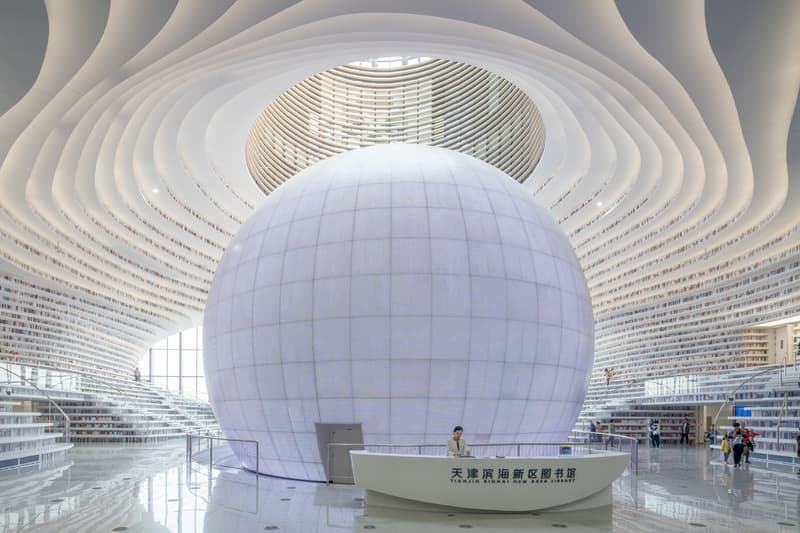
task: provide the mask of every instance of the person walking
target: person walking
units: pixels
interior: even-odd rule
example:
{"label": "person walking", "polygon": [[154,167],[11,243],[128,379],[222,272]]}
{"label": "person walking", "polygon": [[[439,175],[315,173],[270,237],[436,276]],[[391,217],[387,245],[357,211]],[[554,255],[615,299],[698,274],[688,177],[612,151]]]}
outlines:
{"label": "person walking", "polygon": [[727,465],[729,464],[729,458],[731,451],[731,446],[730,441],[727,434],[723,438],[721,446],[721,450],[723,454],[724,460],[724,464]]}
{"label": "person walking", "polygon": [[749,464],[751,460],[749,460],[751,452],[753,452],[755,447],[755,437],[759,434],[750,429],[744,429],[743,434],[743,439],[745,447],[744,450],[744,454],[745,462]]}
{"label": "person walking", "polygon": [[686,443],[688,445],[690,444],[689,437],[690,426],[688,418],[685,418],[681,427],[681,435],[680,444]]}
{"label": "person walking", "polygon": [[744,447],[744,443],[743,436],[740,429],[737,428],[736,432],[734,434],[732,442],[732,447],[734,460],[734,464],[735,468],[739,468],[741,465],[741,461],[743,453]]}

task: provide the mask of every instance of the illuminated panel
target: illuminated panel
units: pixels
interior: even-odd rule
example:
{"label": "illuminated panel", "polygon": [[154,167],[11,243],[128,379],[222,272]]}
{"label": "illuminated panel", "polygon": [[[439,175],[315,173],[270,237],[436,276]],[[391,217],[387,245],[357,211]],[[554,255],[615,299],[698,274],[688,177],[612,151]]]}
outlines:
{"label": "illuminated panel", "polygon": [[549,214],[518,184],[491,165],[456,152],[417,145],[384,145],[347,152],[308,168],[275,191],[244,225],[227,250],[214,277],[205,316],[205,366],[210,402],[227,437],[259,440],[262,472],[296,478],[323,480],[314,423],[362,423],[365,441],[401,443],[444,442],[455,424],[462,424],[471,442],[563,441],[574,423],[585,394],[593,357],[593,319],[588,289],[572,248]]}

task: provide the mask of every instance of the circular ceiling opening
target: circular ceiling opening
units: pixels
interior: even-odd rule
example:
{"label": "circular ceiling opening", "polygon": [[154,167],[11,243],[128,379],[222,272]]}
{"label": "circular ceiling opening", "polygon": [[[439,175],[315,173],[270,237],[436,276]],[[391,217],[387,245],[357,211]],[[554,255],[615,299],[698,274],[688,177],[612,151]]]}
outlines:
{"label": "circular ceiling opening", "polygon": [[319,73],[299,83],[275,99],[259,116],[251,128],[246,147],[246,161],[251,174],[261,189],[269,193],[301,170],[327,157],[349,150],[377,144],[399,143],[432,145],[468,154],[493,165],[522,183],[529,176],[541,157],[545,139],[544,127],[540,113],[528,96],[511,82],[480,67],[450,60],[421,57],[395,56],[370,59],[344,65]]}
{"label": "circular ceiling opening", "polygon": [[434,58],[421,56],[383,56],[385,57],[370,58],[366,60],[352,62],[347,65],[357,67],[379,69],[393,69],[402,68],[408,66],[417,65],[431,60]]}

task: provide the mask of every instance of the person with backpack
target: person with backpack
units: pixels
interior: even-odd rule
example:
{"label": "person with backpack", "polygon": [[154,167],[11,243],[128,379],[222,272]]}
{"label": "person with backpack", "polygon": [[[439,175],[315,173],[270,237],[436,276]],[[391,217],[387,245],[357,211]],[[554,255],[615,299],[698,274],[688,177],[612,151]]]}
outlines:
{"label": "person with backpack", "polygon": [[680,444],[687,443],[685,444],[690,445],[689,432],[690,434],[690,426],[688,418],[685,418],[681,426],[681,430],[680,432],[681,436],[680,440]]}
{"label": "person with backpack", "polygon": [[745,445],[744,444],[744,438],[741,429],[737,428],[734,434],[732,442],[732,446],[734,458],[734,464],[735,468],[741,467],[741,461]]}

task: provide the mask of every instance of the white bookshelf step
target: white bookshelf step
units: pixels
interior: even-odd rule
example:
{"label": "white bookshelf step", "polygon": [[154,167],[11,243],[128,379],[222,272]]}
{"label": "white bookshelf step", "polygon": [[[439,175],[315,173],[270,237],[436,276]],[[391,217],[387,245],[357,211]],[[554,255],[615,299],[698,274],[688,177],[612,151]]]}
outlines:
{"label": "white bookshelf step", "polygon": [[9,452],[0,453],[0,461],[25,457],[36,456],[36,455],[40,456],[67,450],[73,447],[73,443],[58,443],[51,446],[28,450],[17,450]]}
{"label": "white bookshelf step", "polygon": [[32,422],[30,423],[26,423],[4,424],[0,424],[0,430],[11,429],[39,428],[40,427],[50,427],[53,423],[45,422]]}
{"label": "white bookshelf step", "polygon": [[9,444],[25,442],[33,442],[50,439],[51,440],[62,436],[62,433],[43,433],[41,434],[16,436],[14,437],[6,437],[0,438],[0,444]]}

